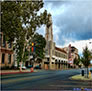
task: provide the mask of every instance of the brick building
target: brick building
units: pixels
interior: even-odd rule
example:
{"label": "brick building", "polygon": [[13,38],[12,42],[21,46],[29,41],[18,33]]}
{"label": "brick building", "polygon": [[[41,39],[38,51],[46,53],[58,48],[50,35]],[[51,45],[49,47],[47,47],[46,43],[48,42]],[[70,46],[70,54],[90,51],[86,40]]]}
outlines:
{"label": "brick building", "polygon": [[72,47],[70,43],[68,47],[66,47],[62,48],[67,52],[68,56],[68,64],[70,64],[70,66],[74,66],[74,59],[77,58],[78,58],[78,49],[73,46]]}
{"label": "brick building", "polygon": [[7,41],[5,41],[5,36],[1,31],[0,33],[0,66],[1,68],[6,67],[4,66],[11,67],[13,64],[13,56],[12,43],[7,43]]}

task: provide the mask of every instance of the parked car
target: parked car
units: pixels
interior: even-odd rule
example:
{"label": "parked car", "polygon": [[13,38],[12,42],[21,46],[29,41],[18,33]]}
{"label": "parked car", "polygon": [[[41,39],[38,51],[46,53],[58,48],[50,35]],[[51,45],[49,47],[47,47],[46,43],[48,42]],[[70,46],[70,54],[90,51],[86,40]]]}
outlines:
{"label": "parked car", "polygon": [[41,69],[41,67],[42,66],[38,65],[33,68],[35,69]]}
{"label": "parked car", "polygon": [[32,68],[33,66],[34,65],[30,65],[26,68]]}
{"label": "parked car", "polygon": [[92,72],[92,68],[90,68],[90,72]]}
{"label": "parked car", "polygon": [[[28,69],[24,66],[20,67],[23,69],[24,70]],[[18,67],[19,70],[21,68],[19,67]]]}
{"label": "parked car", "polygon": [[24,70],[28,69],[24,66],[22,66],[22,69]]}

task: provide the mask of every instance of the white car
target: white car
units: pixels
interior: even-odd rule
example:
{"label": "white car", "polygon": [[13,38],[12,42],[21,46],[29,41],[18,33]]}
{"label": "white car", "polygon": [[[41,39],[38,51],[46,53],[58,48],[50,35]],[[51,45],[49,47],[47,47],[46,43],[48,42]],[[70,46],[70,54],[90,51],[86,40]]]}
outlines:
{"label": "white car", "polygon": [[[24,66],[21,67],[24,71],[25,70],[28,69]],[[19,68],[20,70],[20,66]]]}
{"label": "white car", "polygon": [[22,66],[22,69],[26,70],[27,68],[24,66]]}

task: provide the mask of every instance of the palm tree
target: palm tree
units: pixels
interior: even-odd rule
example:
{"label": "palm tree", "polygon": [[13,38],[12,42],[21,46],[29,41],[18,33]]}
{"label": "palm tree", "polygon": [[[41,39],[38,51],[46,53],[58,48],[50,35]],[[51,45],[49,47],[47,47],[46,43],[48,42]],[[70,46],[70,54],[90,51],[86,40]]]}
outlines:
{"label": "palm tree", "polygon": [[92,55],[91,51],[89,51],[87,45],[83,51],[83,58],[82,56],[81,61],[86,68],[87,68],[87,79],[88,77],[88,67],[90,64],[91,59]]}

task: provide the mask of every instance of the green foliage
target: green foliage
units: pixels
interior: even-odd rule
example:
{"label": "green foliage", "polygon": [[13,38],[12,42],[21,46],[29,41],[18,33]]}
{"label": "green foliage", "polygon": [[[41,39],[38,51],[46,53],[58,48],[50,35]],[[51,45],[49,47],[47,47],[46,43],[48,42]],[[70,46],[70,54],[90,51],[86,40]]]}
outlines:
{"label": "green foliage", "polygon": [[92,53],[90,50],[89,52],[87,45],[83,51],[83,57],[81,57],[81,61],[83,64],[87,69],[87,79],[88,77],[88,67],[90,64]]}
{"label": "green foliage", "polygon": [[[25,2],[18,2],[12,1],[14,2],[3,1],[5,2],[1,2],[1,9],[2,7],[1,11],[2,9],[1,19],[2,23],[1,21],[1,27],[2,25],[1,29],[6,36],[6,39],[12,41],[14,41],[14,39],[19,37],[21,33],[21,31],[26,31],[26,32],[28,31],[27,35],[28,37],[32,35],[36,29],[36,28],[41,26],[41,24],[46,24],[48,19],[46,19],[47,17],[47,12],[46,10],[42,13],[39,15],[37,15],[39,10],[43,7],[43,2],[41,1],[33,1],[27,2],[29,1]],[[23,29],[23,23],[24,25],[26,29]]]}
{"label": "green foliage", "polygon": [[7,2],[1,2],[1,13],[2,11],[1,16],[1,22],[2,20],[1,24],[1,28],[2,32],[6,35],[6,39],[12,41],[13,41],[16,36],[16,34],[19,34],[19,31],[22,30],[22,26],[21,28],[22,23],[20,21],[20,5],[15,2],[9,2],[5,1]]}
{"label": "green foliage", "polygon": [[77,59],[75,56],[74,63],[75,65],[79,66],[81,60],[79,54]]}
{"label": "green foliage", "polygon": [[74,64],[78,65],[78,60],[75,56],[74,63]]}
{"label": "green foliage", "polygon": [[44,53],[45,53],[44,49],[46,45],[46,41],[44,37],[41,35],[37,33],[34,35],[32,42],[33,41],[35,44],[36,50],[35,51],[36,57],[39,59],[43,59],[44,57]]}
{"label": "green foliage", "polygon": [[88,67],[90,63],[92,53],[89,51],[87,45],[83,51],[83,57],[81,59],[82,64],[83,63],[85,67]]}
{"label": "green foliage", "polygon": [[25,61],[26,60],[27,60],[29,56],[29,52],[26,48],[25,50],[23,60],[24,63]]}
{"label": "green foliage", "polygon": [[[38,15],[39,10],[43,7],[43,0],[38,1],[34,1],[30,0],[31,1],[20,2],[22,1],[12,1],[14,2],[2,1],[1,4],[1,22],[2,20],[1,24],[1,28],[2,32],[6,35],[6,40],[8,40],[12,42],[16,41],[15,42],[15,49],[17,54],[17,58],[18,62],[25,60],[26,60],[27,56],[26,58],[25,50],[28,48],[30,40],[31,40],[32,35],[34,35],[34,33],[37,29],[37,28],[41,27],[42,24],[47,24],[48,22],[48,15],[46,9],[43,13],[39,13]],[[41,57],[41,58],[43,57],[42,53],[38,55],[42,56]]]}

